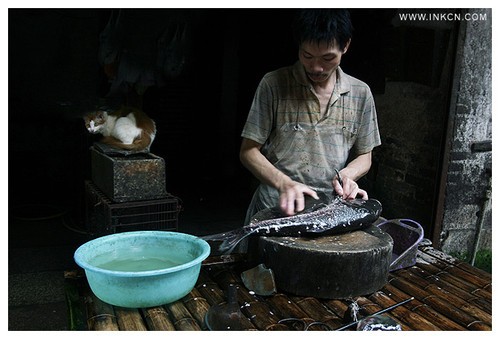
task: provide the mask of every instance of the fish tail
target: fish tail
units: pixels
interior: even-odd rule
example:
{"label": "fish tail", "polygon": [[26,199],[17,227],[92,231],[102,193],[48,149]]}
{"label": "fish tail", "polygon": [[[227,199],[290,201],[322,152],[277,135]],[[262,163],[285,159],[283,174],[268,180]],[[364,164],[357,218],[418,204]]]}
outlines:
{"label": "fish tail", "polygon": [[227,232],[220,233],[212,235],[208,235],[201,238],[209,242],[216,242],[214,243],[220,242],[218,247],[218,251],[222,254],[226,254],[231,253],[238,244],[245,238],[254,232],[244,228],[240,228]]}

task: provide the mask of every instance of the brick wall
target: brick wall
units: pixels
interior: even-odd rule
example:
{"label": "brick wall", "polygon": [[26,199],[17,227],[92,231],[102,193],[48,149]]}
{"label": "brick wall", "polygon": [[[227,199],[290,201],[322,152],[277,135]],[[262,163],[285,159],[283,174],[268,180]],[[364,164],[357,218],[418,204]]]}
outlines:
{"label": "brick wall", "polygon": [[410,218],[420,223],[424,228],[426,236],[430,237],[431,232],[435,193],[437,187],[442,141],[442,133],[445,123],[445,103],[446,95],[438,89],[429,86],[408,82],[386,82],[386,93],[375,97],[378,113],[382,145],[374,153],[374,162],[377,170],[374,192],[383,203],[385,218]]}

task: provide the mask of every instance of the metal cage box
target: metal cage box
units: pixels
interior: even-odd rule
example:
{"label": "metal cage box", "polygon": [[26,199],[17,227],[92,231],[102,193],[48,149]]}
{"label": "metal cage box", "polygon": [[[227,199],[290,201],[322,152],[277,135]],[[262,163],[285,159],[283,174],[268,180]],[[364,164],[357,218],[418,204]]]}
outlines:
{"label": "metal cage box", "polygon": [[128,231],[151,230],[178,231],[178,218],[179,208],[178,199],[172,195],[167,194],[166,198],[150,200],[118,203],[110,200],[95,184],[90,181],[85,182],[86,217],[87,231],[94,237],[115,233]]}

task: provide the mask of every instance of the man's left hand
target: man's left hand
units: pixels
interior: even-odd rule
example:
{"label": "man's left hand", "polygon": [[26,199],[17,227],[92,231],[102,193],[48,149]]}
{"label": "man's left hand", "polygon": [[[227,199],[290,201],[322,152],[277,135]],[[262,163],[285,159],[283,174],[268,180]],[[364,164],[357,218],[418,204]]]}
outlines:
{"label": "man's left hand", "polygon": [[354,199],[358,197],[358,196],[362,199],[367,200],[368,196],[367,192],[359,187],[357,183],[353,180],[349,178],[344,176],[342,179],[342,186],[336,176],[333,181],[333,186],[335,193],[342,197],[344,199]]}

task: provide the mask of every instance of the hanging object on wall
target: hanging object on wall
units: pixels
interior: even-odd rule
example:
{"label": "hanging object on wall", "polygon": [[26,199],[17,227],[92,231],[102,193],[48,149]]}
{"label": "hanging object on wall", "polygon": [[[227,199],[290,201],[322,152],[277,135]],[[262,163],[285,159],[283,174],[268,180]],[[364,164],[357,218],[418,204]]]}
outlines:
{"label": "hanging object on wall", "polygon": [[167,27],[161,36],[158,40],[157,66],[165,77],[172,78],[179,76],[183,70],[185,61],[186,37],[187,24],[183,23],[172,27]]}
{"label": "hanging object on wall", "polygon": [[[109,21],[99,37],[99,61],[110,83],[110,87],[107,97],[125,95],[127,99],[143,95],[147,89],[153,86],[161,87],[165,85],[165,80],[179,77],[184,69],[187,50],[187,38],[188,24],[174,17],[171,13],[164,11],[157,12],[126,10],[112,11]],[[134,106],[139,106],[134,102]]]}

